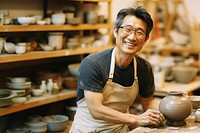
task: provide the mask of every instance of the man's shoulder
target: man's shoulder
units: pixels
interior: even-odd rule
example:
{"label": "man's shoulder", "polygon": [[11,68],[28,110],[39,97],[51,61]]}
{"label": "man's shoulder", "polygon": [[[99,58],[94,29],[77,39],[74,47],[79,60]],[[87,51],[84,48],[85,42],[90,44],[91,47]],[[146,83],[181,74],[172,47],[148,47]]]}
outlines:
{"label": "man's shoulder", "polygon": [[86,57],[86,59],[93,59],[94,60],[102,58],[110,57],[112,52],[113,48],[110,48],[108,49],[94,53],[91,54]]}

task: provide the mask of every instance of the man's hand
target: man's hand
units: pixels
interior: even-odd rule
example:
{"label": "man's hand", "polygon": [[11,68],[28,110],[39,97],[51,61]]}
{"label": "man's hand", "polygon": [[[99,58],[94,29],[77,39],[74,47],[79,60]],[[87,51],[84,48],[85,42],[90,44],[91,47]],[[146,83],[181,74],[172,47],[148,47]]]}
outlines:
{"label": "man's hand", "polygon": [[140,115],[137,115],[136,119],[137,119],[138,126],[158,126],[162,124],[164,122],[165,118],[162,113],[159,112],[161,111],[149,109],[148,110]]}

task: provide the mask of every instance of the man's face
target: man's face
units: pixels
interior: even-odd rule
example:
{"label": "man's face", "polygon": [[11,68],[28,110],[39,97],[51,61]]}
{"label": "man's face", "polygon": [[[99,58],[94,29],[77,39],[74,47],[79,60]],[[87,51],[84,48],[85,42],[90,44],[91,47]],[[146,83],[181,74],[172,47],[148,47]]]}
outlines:
{"label": "man's face", "polygon": [[114,30],[114,36],[116,39],[116,44],[119,49],[126,54],[134,54],[141,50],[145,43],[148,39],[148,36],[146,36],[146,30],[147,26],[145,22],[138,18],[134,16],[128,15],[124,18],[124,19],[122,24],[118,31],[118,33],[116,27]]}

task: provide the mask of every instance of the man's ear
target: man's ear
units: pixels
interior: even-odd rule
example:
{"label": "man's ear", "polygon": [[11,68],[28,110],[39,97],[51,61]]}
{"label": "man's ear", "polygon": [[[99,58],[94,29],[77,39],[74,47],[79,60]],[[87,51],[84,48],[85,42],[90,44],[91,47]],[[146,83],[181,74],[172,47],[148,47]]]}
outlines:
{"label": "man's ear", "polygon": [[149,35],[145,37],[145,41],[147,41],[149,39]]}
{"label": "man's ear", "polygon": [[117,28],[115,26],[113,31],[114,37],[117,37],[118,32],[117,34]]}

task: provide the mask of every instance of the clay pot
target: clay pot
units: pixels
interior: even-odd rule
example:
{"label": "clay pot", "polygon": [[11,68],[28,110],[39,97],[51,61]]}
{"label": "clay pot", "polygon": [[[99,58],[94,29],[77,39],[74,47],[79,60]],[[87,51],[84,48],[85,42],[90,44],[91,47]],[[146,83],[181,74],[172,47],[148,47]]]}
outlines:
{"label": "clay pot", "polygon": [[170,91],[167,96],[162,99],[159,106],[159,110],[162,112],[166,119],[167,119],[166,124],[170,126],[181,126],[186,124],[185,119],[191,114],[192,110],[192,105],[190,100],[186,98],[185,94],[183,92],[175,91]]}

